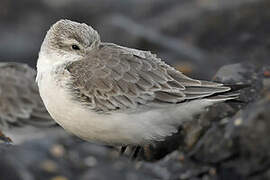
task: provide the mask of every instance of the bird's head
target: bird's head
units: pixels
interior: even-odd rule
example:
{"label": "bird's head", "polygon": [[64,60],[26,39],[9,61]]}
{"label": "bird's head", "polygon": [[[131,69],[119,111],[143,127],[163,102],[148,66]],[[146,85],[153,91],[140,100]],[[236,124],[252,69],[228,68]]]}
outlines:
{"label": "bird's head", "polygon": [[46,59],[47,63],[51,64],[62,63],[58,61],[75,61],[83,57],[100,43],[100,37],[98,33],[92,27],[87,25],[88,24],[80,23],[68,20],[60,20],[52,25],[47,33],[40,50],[39,59],[40,60]]}

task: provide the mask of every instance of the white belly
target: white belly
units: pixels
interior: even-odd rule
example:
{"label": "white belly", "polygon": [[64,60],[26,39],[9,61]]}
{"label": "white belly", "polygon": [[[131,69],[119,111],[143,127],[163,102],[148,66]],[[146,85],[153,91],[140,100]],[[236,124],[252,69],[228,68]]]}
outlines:
{"label": "white belly", "polygon": [[113,124],[113,118],[112,116],[97,114],[83,106],[77,102],[71,100],[71,95],[64,88],[59,86],[52,77],[48,75],[44,75],[39,85],[39,90],[43,101],[48,111],[55,121],[68,131],[73,133],[78,136],[86,140],[92,141],[100,143],[113,144],[118,144],[121,142],[125,142],[129,143],[124,134],[120,134],[117,130],[117,124]]}
{"label": "white belly", "polygon": [[57,84],[54,78],[48,74],[42,76],[42,80],[39,81],[39,89],[41,97],[48,111],[54,120],[65,129],[70,132],[86,140],[98,143],[107,144],[117,145],[130,144],[140,144],[149,143],[150,138],[148,126],[152,124],[142,121],[149,115],[143,115],[139,117],[137,114],[133,115],[129,115],[121,113],[113,113],[108,115],[104,114],[99,114],[94,112],[86,107],[82,105],[78,102],[71,100],[71,95],[67,91],[67,90]]}
{"label": "white belly", "polygon": [[163,140],[166,136],[170,135],[176,131],[178,126],[185,120],[191,118],[193,114],[200,112],[206,106],[210,105],[209,103],[205,103],[205,101],[199,100],[192,103],[171,106],[170,108],[158,109],[153,109],[145,112],[129,114],[125,113],[98,114],[78,102],[71,100],[71,96],[66,89],[60,86],[56,83],[55,78],[50,75],[50,73],[45,73],[39,81],[39,86],[40,94],[49,113],[55,120],[58,123],[65,129],[86,140],[94,142],[114,145],[133,144],[145,144],[156,140],[158,141]]}

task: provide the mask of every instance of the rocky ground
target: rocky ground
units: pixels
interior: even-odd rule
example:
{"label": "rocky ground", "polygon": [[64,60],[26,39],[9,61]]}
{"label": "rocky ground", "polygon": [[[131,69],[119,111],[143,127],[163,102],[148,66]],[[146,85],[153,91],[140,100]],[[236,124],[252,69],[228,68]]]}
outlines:
{"label": "rocky ground", "polygon": [[215,80],[230,84],[247,84],[251,86],[239,91],[241,95],[239,101],[235,101],[219,104],[210,108],[190,122],[188,122],[181,127],[178,134],[169,138],[164,142],[158,144],[154,147],[145,147],[145,151],[141,153],[138,161],[132,161],[126,156],[119,157],[117,150],[113,148],[96,145],[83,141],[70,135],[58,128],[51,130],[42,137],[33,140],[29,140],[19,145],[14,145],[0,144],[0,150],[1,154],[0,159],[0,174],[7,179],[13,180],[49,179],[54,180],[77,179],[91,179],[104,180],[109,178],[114,179],[165,179],[234,179],[269,179],[269,166],[270,160],[269,147],[270,143],[269,134],[270,123],[269,119],[270,115],[270,67],[260,67],[250,64],[233,64],[222,67],[215,76]]}
{"label": "rocky ground", "polygon": [[223,2],[212,0],[155,0],[155,4],[150,0],[115,0],[113,4],[109,0],[73,1],[68,2],[47,0],[38,1],[28,0],[16,2],[5,0],[0,2],[0,37],[1,41],[0,50],[0,56],[3,61],[16,61],[25,62],[34,66],[40,44],[44,35],[50,24],[62,17],[89,23],[99,30],[103,40],[117,43],[123,45],[152,51],[177,68],[194,77],[202,79],[211,79],[228,84],[244,84],[249,86],[239,91],[240,95],[239,100],[219,104],[208,109],[199,116],[179,127],[179,133],[154,146],[145,147],[138,161],[130,161],[127,156],[119,157],[116,149],[92,144],[81,140],[57,128],[45,130],[45,135],[24,141],[17,145],[0,144],[0,179],[17,180],[48,180],[91,179],[95,180],[116,179],[147,179],[152,180],[201,179],[205,180],[230,179],[270,179],[270,60],[269,36],[270,28],[268,20],[270,16],[270,4],[268,0],[228,0]]}

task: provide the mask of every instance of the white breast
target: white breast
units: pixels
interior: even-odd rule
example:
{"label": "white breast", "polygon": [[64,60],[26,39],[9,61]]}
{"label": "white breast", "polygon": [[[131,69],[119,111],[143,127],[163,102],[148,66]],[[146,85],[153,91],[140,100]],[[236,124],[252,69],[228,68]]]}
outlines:
{"label": "white breast", "polygon": [[210,105],[211,103],[204,100],[198,100],[191,103],[185,103],[178,105],[171,106],[170,108],[154,109],[139,113],[127,114],[129,113],[120,113],[100,114],[95,112],[84,106],[77,101],[72,100],[72,96],[64,86],[61,86],[68,80],[68,76],[63,78],[58,81],[60,75],[56,74],[51,70],[54,68],[45,68],[41,70],[38,66],[38,75],[37,79],[41,97],[49,113],[63,128],[86,140],[102,143],[118,145],[127,144],[145,144],[155,140],[163,140],[166,136],[170,135],[176,131],[178,126],[183,120],[190,119],[192,115],[203,110],[204,107]]}
{"label": "white breast", "polygon": [[62,127],[71,132],[84,139],[96,141],[100,141],[102,140],[99,136],[99,134],[102,134],[102,122],[104,122],[101,115],[98,115],[87,109],[75,101],[71,100],[71,96],[66,89],[60,86],[59,85],[54,77],[49,73],[42,73],[42,78],[39,82],[39,89],[41,97],[48,111],[55,121],[61,125]]}
{"label": "white breast", "polygon": [[[73,101],[71,95],[66,88],[62,86],[65,82],[59,83],[58,79],[59,75],[53,73],[51,70],[47,69],[47,70],[39,72],[37,78],[40,94],[43,101],[48,111],[55,121],[61,125],[65,129],[86,140],[92,141],[100,143],[111,144],[132,144],[134,141],[134,137],[129,134],[128,127],[123,127],[125,123],[125,119],[122,118],[117,115],[106,115],[98,114],[92,111],[78,102]],[[65,77],[61,80],[64,81]]]}

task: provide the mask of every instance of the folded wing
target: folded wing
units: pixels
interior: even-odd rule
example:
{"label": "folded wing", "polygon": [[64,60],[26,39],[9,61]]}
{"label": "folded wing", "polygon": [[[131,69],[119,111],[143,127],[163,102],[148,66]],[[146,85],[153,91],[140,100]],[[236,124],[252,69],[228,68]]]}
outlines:
{"label": "folded wing", "polygon": [[[86,58],[72,63],[67,66],[67,69],[70,73],[72,77],[72,81],[68,86],[74,90],[71,92],[76,92],[76,96],[80,96],[84,103],[96,111],[107,111],[116,110],[124,108],[136,108],[137,106],[144,105],[155,102],[162,103],[180,103],[184,101],[207,97],[218,93],[222,93],[230,90],[230,88],[218,83],[205,81],[201,81],[190,78],[166,64],[154,55],[147,51],[141,51],[134,49],[127,48],[107,43],[102,43],[98,49],[94,49]],[[222,101],[233,97],[223,96]]]}

